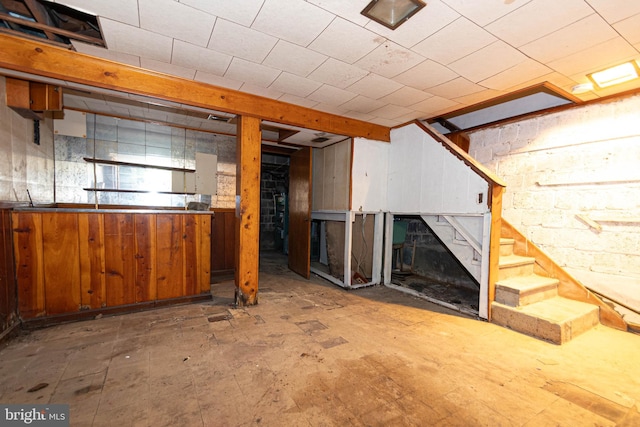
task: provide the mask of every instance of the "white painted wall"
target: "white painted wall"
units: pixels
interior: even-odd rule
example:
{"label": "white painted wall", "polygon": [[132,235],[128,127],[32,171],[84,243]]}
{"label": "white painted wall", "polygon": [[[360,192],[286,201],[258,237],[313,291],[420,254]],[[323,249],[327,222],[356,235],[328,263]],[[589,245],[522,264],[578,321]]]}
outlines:
{"label": "white painted wall", "polygon": [[374,141],[361,138],[356,138],[354,142],[352,172],[352,209],[356,211],[374,212],[387,210],[387,189],[388,159],[391,148],[391,144],[387,142]]}
{"label": "white painted wall", "polygon": [[25,119],[6,106],[6,85],[4,76],[0,78],[0,201],[23,202],[28,202],[27,188],[35,204],[53,203],[54,174],[53,129],[51,119],[40,121],[40,145],[34,144],[34,120]]}
{"label": "white painted wall", "polygon": [[[442,145],[417,125],[411,124],[391,131],[391,146],[388,158],[388,182],[387,195],[388,211],[396,213],[437,213],[460,214],[479,214],[487,212],[488,183],[467,165],[451,153]],[[479,202],[479,194],[482,194],[482,202]]]}
{"label": "white painted wall", "polygon": [[[503,217],[517,228],[586,286],[606,294],[640,310],[640,95],[612,102],[593,104],[470,133],[470,154],[506,181],[507,187],[503,196]],[[580,217],[595,221],[601,230],[591,227]]]}

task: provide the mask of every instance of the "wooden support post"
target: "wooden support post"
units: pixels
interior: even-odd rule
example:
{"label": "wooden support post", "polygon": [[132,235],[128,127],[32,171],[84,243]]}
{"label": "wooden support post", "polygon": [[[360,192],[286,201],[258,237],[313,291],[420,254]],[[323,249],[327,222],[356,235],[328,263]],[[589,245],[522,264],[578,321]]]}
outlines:
{"label": "wooden support post", "polygon": [[491,190],[491,225],[490,242],[489,265],[489,274],[488,305],[488,320],[491,321],[491,304],[495,299],[495,288],[499,273],[499,260],[502,214],[502,201],[503,187],[497,184],[493,184]]}
{"label": "wooden support post", "polygon": [[235,282],[236,288],[235,299],[236,305],[243,306],[254,305],[258,303],[259,238],[260,212],[260,178],[261,156],[261,140],[260,119],[246,116],[238,116],[236,195],[236,227]]}

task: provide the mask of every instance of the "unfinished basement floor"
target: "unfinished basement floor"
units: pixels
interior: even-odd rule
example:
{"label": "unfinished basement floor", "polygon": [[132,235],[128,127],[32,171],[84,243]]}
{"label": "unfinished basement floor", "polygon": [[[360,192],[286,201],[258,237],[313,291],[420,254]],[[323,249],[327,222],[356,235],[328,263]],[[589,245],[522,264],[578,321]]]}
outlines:
{"label": "unfinished basement floor", "polygon": [[346,291],[318,278],[303,281],[274,260],[263,257],[260,280],[260,305],[242,309],[232,309],[233,283],[214,285],[214,301],[55,326],[23,334],[0,350],[0,403],[70,403],[71,425],[84,426],[443,426],[587,426],[640,425],[638,406],[640,398],[640,337],[600,326],[560,347],[484,322],[463,316],[383,286]]}

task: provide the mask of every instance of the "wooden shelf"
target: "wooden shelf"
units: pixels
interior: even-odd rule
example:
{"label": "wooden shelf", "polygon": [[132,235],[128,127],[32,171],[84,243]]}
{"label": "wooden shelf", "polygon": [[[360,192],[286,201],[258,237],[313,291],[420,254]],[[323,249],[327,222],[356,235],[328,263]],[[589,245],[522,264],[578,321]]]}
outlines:
{"label": "wooden shelf", "polygon": [[103,159],[100,159],[84,157],[83,159],[87,162],[90,163],[105,164],[109,165],[124,166],[147,168],[172,171],[178,172],[195,173],[195,169],[180,168],[174,167],[144,164],[140,163],[126,162]]}
{"label": "wooden shelf", "polygon": [[97,188],[82,188],[86,191],[103,192],[128,193],[148,194],[155,193],[155,194],[176,195],[195,195],[195,192],[183,192],[161,191],[134,190],[121,189]]}

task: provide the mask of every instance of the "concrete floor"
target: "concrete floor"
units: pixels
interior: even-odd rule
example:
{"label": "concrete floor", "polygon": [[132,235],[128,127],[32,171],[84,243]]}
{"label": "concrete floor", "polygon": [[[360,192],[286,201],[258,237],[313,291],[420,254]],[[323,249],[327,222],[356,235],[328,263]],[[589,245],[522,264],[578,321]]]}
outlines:
{"label": "concrete floor", "polygon": [[[317,278],[305,282],[286,270],[272,257],[263,258],[260,280],[260,305],[244,309],[231,309],[233,284],[214,285],[214,301],[56,326],[22,335],[0,351],[0,403],[70,403],[72,426],[246,426],[253,425],[276,426],[512,426],[587,426],[640,425],[638,406],[640,399],[640,337],[601,326],[563,346],[549,344],[488,323],[464,317],[418,299],[380,286],[348,292]],[[48,385],[36,392],[27,391],[40,383]]]}

